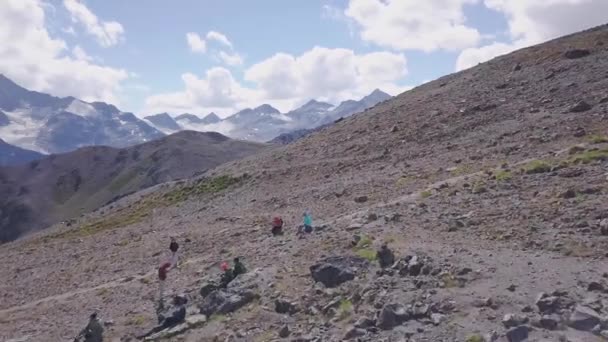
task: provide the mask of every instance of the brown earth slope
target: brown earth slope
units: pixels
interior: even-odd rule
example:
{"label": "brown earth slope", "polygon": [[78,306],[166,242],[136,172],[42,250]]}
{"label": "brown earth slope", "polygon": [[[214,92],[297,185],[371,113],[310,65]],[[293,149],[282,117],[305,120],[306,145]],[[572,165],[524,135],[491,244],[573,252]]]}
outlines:
{"label": "brown earth slope", "polygon": [[[608,145],[608,27],[604,26],[513,53],[421,86],[293,144],[220,166],[202,178],[165,185],[121,200],[112,207],[84,217],[71,227],[60,226],[1,247],[0,257],[10,261],[0,282],[3,298],[0,307],[0,337],[61,341],[73,336],[91,310],[98,309],[104,318],[114,320],[106,335],[112,341],[125,340],[155,324],[154,301],[157,291],[155,269],[172,234],[183,244],[183,267],[170,272],[169,291],[188,293],[191,313],[206,302],[197,294],[204,277],[217,273],[218,262],[241,256],[258,282],[257,299],[232,313],[212,315],[206,324],[163,340],[168,341],[271,341],[283,339],[298,341],[337,341],[356,338],[362,341],[523,341],[527,335],[530,341],[601,341],[608,333],[608,309],[606,255],[608,243],[606,196]],[[390,274],[381,274],[376,263],[359,266],[357,277],[335,288],[326,288],[312,280],[309,267],[329,256],[374,258],[374,249],[385,240],[400,258],[415,256],[401,261]],[[310,210],[321,230],[298,240],[294,231],[304,210]],[[274,214],[281,214],[289,227],[284,237],[272,238],[267,223]],[[299,308],[291,314],[275,313],[275,299],[289,300]]]}
{"label": "brown earth slope", "polygon": [[73,152],[55,155],[21,166],[0,168],[0,193],[4,194],[0,200],[0,242],[14,239],[26,232],[38,230],[56,222],[74,217],[97,208],[124,195],[161,183],[177,179],[187,178],[204,172],[225,162],[244,157],[262,150],[266,145],[229,139],[221,134],[185,131],[151,142],[123,149],[108,147],[86,147]]}

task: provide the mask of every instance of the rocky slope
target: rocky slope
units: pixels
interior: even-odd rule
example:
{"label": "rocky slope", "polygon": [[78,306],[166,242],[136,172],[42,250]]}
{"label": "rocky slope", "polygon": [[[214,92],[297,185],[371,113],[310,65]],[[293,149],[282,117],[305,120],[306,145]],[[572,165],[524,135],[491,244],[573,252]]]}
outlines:
{"label": "rocky slope", "polygon": [[[608,244],[608,219],[605,201],[608,153],[608,27],[604,26],[494,59],[478,66],[431,82],[290,144],[221,166],[187,182],[169,184],[127,197],[66,227],[62,225],[0,247],[0,257],[9,260],[0,284],[4,294],[0,307],[1,338],[68,340],[85,322],[86,315],[94,309],[111,322],[106,338],[123,341],[155,325],[154,301],[157,295],[156,268],[165,255],[169,236],[177,236],[183,247],[182,266],[169,274],[168,292],[186,293],[190,299],[189,323],[157,341],[408,341],[603,341],[608,334],[608,270],[605,263]],[[201,296],[199,290],[219,273],[218,264],[239,255],[251,271],[225,289]],[[386,241],[396,254],[395,266],[382,272],[374,259],[376,247]],[[312,213],[317,231],[301,239],[294,234],[304,209]],[[268,221],[279,213],[287,223],[285,236],[272,238]]]}
{"label": "rocky slope", "polygon": [[266,147],[261,144],[232,140],[218,133],[204,133],[188,131],[183,131],[162,139],[124,149],[119,149],[108,147],[89,147],[65,154],[55,155],[20,166],[0,168],[0,193],[4,194],[0,200],[0,242],[11,240],[29,231],[34,231],[56,222],[78,216],[82,213],[93,210],[115,199],[144,188],[176,179],[188,178],[228,161],[241,158],[257,152]]}
{"label": "rocky slope", "polygon": [[31,91],[21,87],[4,76],[0,74],[0,137],[6,142],[19,147],[43,153],[60,153],[72,151],[80,147],[95,145],[106,145],[116,147],[125,147],[160,138],[165,135],[129,113],[120,111],[112,105],[100,102],[88,103],[72,97],[58,98],[42,93]]}
{"label": "rocky slope", "polygon": [[34,160],[40,159],[44,157],[42,154],[32,151],[27,150],[8,144],[1,139],[0,140],[0,166],[6,166],[24,164]]}

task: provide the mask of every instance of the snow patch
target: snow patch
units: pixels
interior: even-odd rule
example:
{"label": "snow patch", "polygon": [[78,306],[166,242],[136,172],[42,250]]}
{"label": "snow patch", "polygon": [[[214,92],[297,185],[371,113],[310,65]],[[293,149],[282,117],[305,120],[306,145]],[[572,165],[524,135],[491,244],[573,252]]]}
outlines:
{"label": "snow patch", "polygon": [[0,138],[12,145],[45,154],[49,154],[46,148],[36,145],[36,139],[45,123],[45,120],[36,120],[32,118],[31,109],[26,108],[24,109],[19,109],[12,112],[5,112],[10,122],[10,124],[6,126],[0,127]]}
{"label": "snow patch", "polygon": [[98,114],[97,110],[91,105],[90,104],[77,99],[74,99],[70,104],[65,110],[66,111],[86,118],[87,117],[93,116]]}

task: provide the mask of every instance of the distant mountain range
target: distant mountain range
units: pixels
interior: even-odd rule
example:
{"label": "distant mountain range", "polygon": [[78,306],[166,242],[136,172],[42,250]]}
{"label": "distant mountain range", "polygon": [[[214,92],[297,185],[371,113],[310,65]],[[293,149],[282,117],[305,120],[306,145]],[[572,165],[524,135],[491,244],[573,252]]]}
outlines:
{"label": "distant mountain range", "polygon": [[37,230],[59,221],[67,219],[98,208],[108,202],[132,192],[172,180],[191,177],[226,162],[242,158],[257,152],[268,145],[234,140],[215,132],[204,133],[189,131],[184,131],[150,142],[122,149],[102,146],[82,148],[68,153],[49,156],[20,166],[0,167],[0,238],[0,242],[12,240],[29,231]]}
{"label": "distant mountain range", "polygon": [[[166,133],[171,133],[182,129],[203,130],[212,129],[216,124],[225,123],[223,129],[227,130],[226,134],[234,138],[255,141],[292,141],[294,137],[315,131],[317,127],[324,126],[337,120],[363,111],[391,98],[390,95],[376,89],[372,93],[358,101],[350,100],[340,103],[337,107],[328,103],[311,100],[302,106],[287,113],[282,113],[270,105],[264,104],[255,108],[246,108],[222,120],[213,112],[202,118],[192,114],[182,114],[172,118],[169,114],[164,113],[148,116],[143,118],[154,127]],[[281,139],[279,136],[287,138],[290,134],[292,138]]]}
{"label": "distant mountain range", "polygon": [[[28,90],[16,84],[4,76],[0,74],[0,139],[14,147],[45,154],[63,153],[76,150],[81,147],[101,145],[120,148],[139,144],[161,138],[166,135],[184,130],[207,131],[221,131],[232,138],[262,142],[270,141],[278,136],[287,137],[293,132],[292,137],[284,140],[290,140],[307,132],[313,132],[317,127],[329,124],[342,117],[346,117],[362,111],[392,97],[378,89],[362,99],[345,101],[336,106],[328,103],[311,100],[302,106],[287,113],[282,113],[270,105],[264,104],[254,108],[246,108],[224,119],[211,112],[203,118],[188,112],[174,117],[167,113],[160,113],[140,119],[131,113],[121,111],[112,105],[101,102],[86,102],[72,97],[60,98],[38,92]],[[24,152],[13,149],[11,160],[0,161],[0,165],[18,163]],[[36,158],[31,153],[24,160]]]}
{"label": "distant mountain range", "polygon": [[60,153],[74,150],[80,147],[95,145],[104,145],[116,147],[125,147],[164,137],[163,133],[152,127],[131,113],[121,111],[112,105],[101,102],[88,103],[72,97],[60,98],[29,90],[19,86],[4,76],[0,74],[0,138],[12,145],[42,153]]}

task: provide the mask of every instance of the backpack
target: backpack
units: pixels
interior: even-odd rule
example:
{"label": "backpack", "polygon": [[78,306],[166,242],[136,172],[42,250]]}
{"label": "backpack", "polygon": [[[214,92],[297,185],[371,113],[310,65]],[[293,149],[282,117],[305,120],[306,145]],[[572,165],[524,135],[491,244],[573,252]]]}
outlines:
{"label": "backpack", "polygon": [[161,281],[162,281],[166,280],[168,271],[168,268],[172,265],[169,263],[165,263],[159,268],[158,272],[158,276]]}
{"label": "backpack", "polygon": [[278,217],[275,217],[273,220],[273,226],[277,227],[281,227],[283,226],[283,222],[282,218]]}

